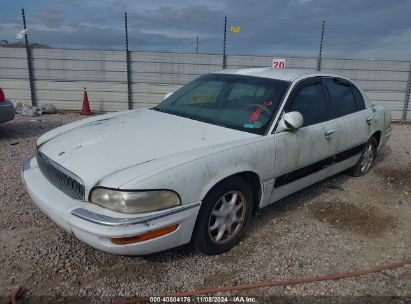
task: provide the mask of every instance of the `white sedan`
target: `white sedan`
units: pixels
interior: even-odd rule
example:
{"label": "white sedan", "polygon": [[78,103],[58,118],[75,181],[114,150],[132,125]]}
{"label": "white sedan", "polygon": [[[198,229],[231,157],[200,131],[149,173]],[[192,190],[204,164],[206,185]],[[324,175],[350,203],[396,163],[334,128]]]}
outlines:
{"label": "white sedan", "polygon": [[27,190],[35,204],[57,224],[91,246],[108,252],[127,255],[143,255],[190,243],[199,251],[206,254],[217,254],[227,251],[239,242],[255,211],[316,182],[347,169],[355,176],[361,176],[369,171],[377,152],[387,141],[391,133],[390,112],[380,106],[373,105],[362,91],[351,81],[340,76],[294,70],[276,70],[269,68],[228,70],[202,76],[175,92],[154,108],[111,113],[74,122],[46,133],[37,140],[37,156],[23,164],[23,175]]}

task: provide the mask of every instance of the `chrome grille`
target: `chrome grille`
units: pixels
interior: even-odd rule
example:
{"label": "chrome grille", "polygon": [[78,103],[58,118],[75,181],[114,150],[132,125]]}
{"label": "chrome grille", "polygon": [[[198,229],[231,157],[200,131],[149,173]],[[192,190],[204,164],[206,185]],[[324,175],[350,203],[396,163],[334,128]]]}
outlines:
{"label": "chrome grille", "polygon": [[53,161],[43,154],[39,152],[36,157],[40,169],[43,174],[53,185],[66,194],[75,199],[84,200],[85,195],[85,191],[84,184],[81,179],[63,167]]}

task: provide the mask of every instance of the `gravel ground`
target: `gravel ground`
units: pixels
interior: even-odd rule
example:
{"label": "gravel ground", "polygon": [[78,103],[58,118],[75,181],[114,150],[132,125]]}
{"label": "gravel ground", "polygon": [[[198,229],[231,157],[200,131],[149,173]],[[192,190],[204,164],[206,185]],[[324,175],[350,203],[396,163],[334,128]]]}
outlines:
{"label": "gravel ground", "polygon": [[[265,280],[296,278],[354,271],[411,258],[411,125],[395,125],[393,135],[387,146],[379,154],[375,166],[367,176],[360,178],[352,178],[344,174],[334,177],[302,191],[258,212],[245,239],[230,252],[217,256],[203,256],[187,246],[166,252],[143,257],[123,257],[98,251],[84,244],[58,227],[38,210],[27,195],[21,179],[21,165],[24,160],[33,157],[35,139],[48,130],[83,117],[72,113],[67,113],[31,118],[18,116],[14,121],[0,124],[0,295],[10,296],[19,285],[26,289],[25,296],[31,302],[82,301],[75,296],[81,295],[84,301],[105,302],[123,297],[133,297],[137,295],[160,295],[178,291],[258,282]],[[345,280],[258,289],[238,292],[234,295],[255,297],[258,302],[279,302],[286,303],[310,300],[323,302],[372,300],[393,303],[405,303],[411,300],[411,267],[408,265],[397,269]],[[307,296],[334,296],[331,298],[313,298]]]}

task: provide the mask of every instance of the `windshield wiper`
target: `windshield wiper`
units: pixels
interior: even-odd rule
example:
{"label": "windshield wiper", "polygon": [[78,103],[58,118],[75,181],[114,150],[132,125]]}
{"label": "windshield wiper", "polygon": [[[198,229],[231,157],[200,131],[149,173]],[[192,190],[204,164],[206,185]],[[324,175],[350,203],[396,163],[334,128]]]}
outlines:
{"label": "windshield wiper", "polygon": [[197,116],[184,113],[177,113],[179,114],[174,114],[180,116],[194,120],[195,120],[211,124],[213,123],[208,120],[204,118],[202,118]]}
{"label": "windshield wiper", "polygon": [[190,119],[199,121],[207,123],[211,123],[209,120],[193,115],[188,114],[179,112],[167,111],[158,107],[159,106],[155,106],[150,109],[157,111],[164,113],[165,113],[182,117],[188,118]]}
{"label": "windshield wiper", "polygon": [[171,112],[165,110],[160,108],[161,107],[155,106],[151,108],[152,110],[160,112],[165,113],[171,114]]}
{"label": "windshield wiper", "polygon": [[151,108],[153,110],[164,113],[178,116],[183,116],[182,114],[178,112],[174,112],[169,110],[161,109],[160,107],[156,106],[155,106]]}

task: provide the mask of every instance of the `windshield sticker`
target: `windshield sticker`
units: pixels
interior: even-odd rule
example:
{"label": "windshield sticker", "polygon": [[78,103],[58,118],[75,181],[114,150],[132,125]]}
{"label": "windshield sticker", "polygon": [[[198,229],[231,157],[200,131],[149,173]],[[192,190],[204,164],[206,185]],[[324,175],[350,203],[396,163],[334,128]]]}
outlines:
{"label": "windshield sticker", "polygon": [[263,125],[262,124],[260,121],[256,121],[254,122],[245,122],[243,125],[243,127],[248,128],[259,128]]}
{"label": "windshield sticker", "polygon": [[260,128],[262,125],[263,124],[259,121],[255,121],[254,124],[254,128]]}
{"label": "windshield sticker", "polygon": [[247,120],[249,122],[254,122],[258,120],[263,112],[265,107],[270,106],[273,104],[272,101],[266,101],[268,102],[264,102],[258,105],[256,110],[251,114]]}
{"label": "windshield sticker", "polygon": [[192,103],[195,104],[199,104],[204,103],[211,102],[215,100],[215,97],[213,96],[194,96],[190,99],[192,99]]}

